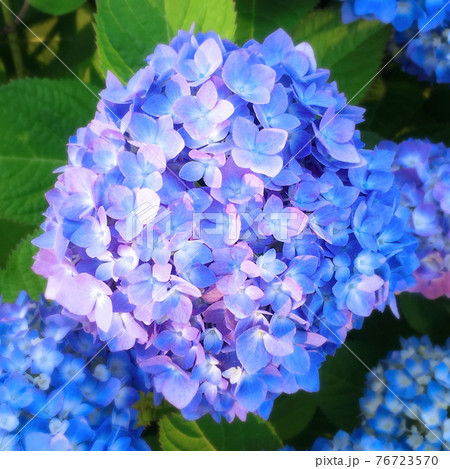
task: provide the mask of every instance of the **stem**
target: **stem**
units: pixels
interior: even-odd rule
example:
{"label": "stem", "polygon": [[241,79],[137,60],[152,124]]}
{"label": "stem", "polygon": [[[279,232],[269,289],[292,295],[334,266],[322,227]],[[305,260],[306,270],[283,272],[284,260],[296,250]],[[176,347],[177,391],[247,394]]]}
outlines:
{"label": "stem", "polygon": [[8,40],[13,60],[17,78],[21,78],[25,76],[25,70],[19,43],[19,38],[16,29],[15,19],[14,16],[9,8],[9,0],[1,0],[2,11],[5,23],[8,30]]}
{"label": "stem", "polygon": [[21,9],[17,15],[16,16],[15,20],[15,24],[18,25],[22,24],[22,20],[28,11],[28,10],[30,6],[30,0],[24,0],[24,2]]}

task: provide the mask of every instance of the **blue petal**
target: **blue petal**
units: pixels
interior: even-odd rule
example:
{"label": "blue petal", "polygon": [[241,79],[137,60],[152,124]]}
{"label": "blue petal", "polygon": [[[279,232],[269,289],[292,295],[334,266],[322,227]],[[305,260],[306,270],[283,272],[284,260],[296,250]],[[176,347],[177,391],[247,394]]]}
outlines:
{"label": "blue petal", "polygon": [[269,330],[272,335],[279,338],[289,334],[292,335],[295,331],[296,327],[293,321],[287,318],[278,315],[274,315],[271,320],[270,324],[270,328]]}
{"label": "blue petal", "polygon": [[236,397],[240,405],[250,412],[256,411],[263,403],[267,394],[267,386],[261,379],[254,375],[249,375],[244,373],[236,390]]}
{"label": "blue petal", "polygon": [[317,392],[320,388],[320,384],[318,368],[312,365],[309,370],[304,374],[300,374],[296,375],[296,382],[299,387],[303,390],[307,392]]}
{"label": "blue petal", "polygon": [[0,404],[0,429],[5,430],[8,432],[12,432],[19,424],[19,420],[7,404]]}
{"label": "blue petal", "polygon": [[359,291],[357,288],[353,288],[353,289],[349,291],[346,301],[347,306],[351,312],[360,316],[366,317],[370,315],[372,311],[374,306],[374,302],[371,295],[367,293]]}
{"label": "blue petal", "polygon": [[24,445],[26,451],[51,451],[51,442],[52,436],[48,434],[40,432],[27,432],[24,436]]}
{"label": "blue petal", "polygon": [[197,181],[202,178],[204,174],[205,168],[201,163],[194,161],[190,161],[183,166],[180,171],[179,176],[184,180],[192,182]]}
{"label": "blue petal", "polygon": [[199,288],[204,288],[208,287],[216,282],[216,275],[210,269],[205,266],[198,263],[193,265],[190,269],[186,271],[184,276],[194,285]]}
{"label": "blue petal", "polygon": [[243,149],[249,150],[253,150],[256,142],[256,138],[258,134],[258,129],[256,125],[247,119],[241,117],[237,117],[233,125],[232,137],[235,144],[239,147]]}
{"label": "blue petal", "polygon": [[239,336],[236,342],[236,352],[240,361],[246,370],[250,373],[255,373],[266,366],[271,361],[271,356],[267,351],[264,345],[264,333],[259,327],[253,327]]}
{"label": "blue petal", "polygon": [[170,348],[172,344],[175,339],[175,335],[172,331],[166,330],[162,330],[157,336],[154,343],[153,344],[154,346],[161,350],[166,351],[170,350]]}
{"label": "blue petal", "polygon": [[149,114],[149,115],[159,117],[165,115],[172,115],[172,104],[166,96],[159,94],[154,94],[149,97],[142,106],[142,110]]}
{"label": "blue petal", "polygon": [[162,393],[167,400],[177,408],[182,409],[188,405],[194,397],[198,389],[198,382],[191,380],[184,374],[175,369],[163,374],[165,379],[161,389]]}
{"label": "blue petal", "polygon": [[310,360],[308,352],[302,347],[295,344],[293,353],[287,356],[283,357],[282,362],[283,366],[289,371],[294,374],[304,374],[308,372],[310,367]]}

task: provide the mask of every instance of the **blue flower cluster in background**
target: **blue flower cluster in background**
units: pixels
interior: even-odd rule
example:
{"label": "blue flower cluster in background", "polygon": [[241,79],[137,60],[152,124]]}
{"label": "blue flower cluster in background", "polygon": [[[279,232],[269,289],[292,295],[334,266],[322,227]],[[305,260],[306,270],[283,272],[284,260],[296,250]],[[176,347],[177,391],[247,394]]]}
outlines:
{"label": "blue flower cluster in background", "polygon": [[393,168],[395,183],[401,194],[400,208],[397,214],[402,218],[408,220],[408,225],[419,243],[417,254],[421,264],[414,274],[418,284],[409,290],[416,291],[431,299],[444,295],[450,296],[450,149],[443,144],[434,144],[427,140],[410,139],[397,144],[387,141],[382,142],[377,146],[381,150],[391,151],[395,153]]}
{"label": "blue flower cluster in background", "polygon": [[396,440],[384,435],[372,434],[371,430],[367,431],[365,427],[361,427],[356,429],[350,434],[342,430],[338,431],[331,441],[324,438],[320,438],[315,441],[312,450],[315,451],[403,451],[411,448],[405,446],[397,442]]}
{"label": "blue flower cluster in background", "polygon": [[362,122],[363,109],[348,105],[345,97],[329,79],[329,71],[318,68],[310,44],[295,45],[286,33],[279,29],[261,43],[251,40],[241,48],[211,32],[194,35],[181,30],[169,45],[158,45],[145,66],[124,87],[111,72],[94,120],[69,141],[69,164],[61,169],[55,188],[49,192],[44,233],[35,242],[40,248],[33,270],[48,279],[46,296],[63,304],[64,314],[79,321],[113,351],[134,349],[140,366],[149,375],[157,402],[164,397],[192,420],[209,412],[216,420],[242,418],[252,411],[267,419],[276,395],[319,389],[318,369],[328,353],[333,353],[353,327],[360,327],[364,317],[388,304],[396,311],[394,294],[414,285],[416,240],[407,231],[407,221],[396,215],[401,198],[390,171],[394,152],[365,150],[355,125]]}
{"label": "blue flower cluster in background", "polygon": [[136,428],[138,411],[131,407],[139,398],[139,390],[147,390],[145,374],[135,365],[130,352],[111,353],[90,335],[79,329],[77,322],[61,314],[61,307],[42,301],[38,303],[30,300],[25,293],[21,293],[14,304],[0,302],[0,450],[150,450],[140,435],[143,428]]}
{"label": "blue flower cluster in background", "polygon": [[448,413],[450,406],[450,338],[444,346],[433,346],[428,337],[418,338],[413,337],[406,340],[401,340],[402,350],[391,352],[367,376],[365,395],[360,401],[362,416],[362,426],[350,434],[340,430],[331,441],[320,437],[314,444],[313,450],[333,450],[337,451],[360,450],[378,451],[383,450],[423,450],[430,451],[450,449],[450,420]]}
{"label": "blue flower cluster in background", "polygon": [[385,0],[381,1],[371,0],[340,0],[344,2],[342,9],[343,22],[347,23],[362,17],[369,20],[377,19],[385,23],[391,23],[396,31],[395,36],[396,45],[400,48],[407,44],[406,53],[401,55],[401,59],[404,70],[412,74],[417,75],[419,79],[428,80],[439,83],[450,83],[450,5],[447,0]]}

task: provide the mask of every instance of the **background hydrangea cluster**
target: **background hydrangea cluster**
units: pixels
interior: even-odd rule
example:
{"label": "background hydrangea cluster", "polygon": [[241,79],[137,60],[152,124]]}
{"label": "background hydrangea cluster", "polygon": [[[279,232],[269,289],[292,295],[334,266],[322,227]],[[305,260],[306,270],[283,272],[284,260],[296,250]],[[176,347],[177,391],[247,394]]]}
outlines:
{"label": "background hydrangea cluster", "polygon": [[328,83],[329,71],[317,68],[312,48],[304,42],[296,47],[286,33],[279,29],[260,44],[252,39],[242,49],[214,34],[180,32],[169,45],[159,45],[125,87],[110,73],[94,120],[69,141],[69,165],[61,168],[55,188],[49,192],[44,233],[35,242],[40,248],[33,270],[48,279],[46,295],[64,305],[64,314],[83,322],[85,328],[115,350],[135,349],[141,368],[149,374],[158,400],[163,396],[192,420],[208,412],[216,419],[244,418],[248,410],[267,418],[277,394],[319,389],[318,369],[328,353],[333,353],[352,327],[360,327],[364,317],[389,303],[396,312],[394,293],[409,288],[414,280],[416,240],[406,232],[406,220],[396,215],[401,197],[390,172],[393,152],[383,150],[365,151],[354,125],[362,121],[363,109],[349,105],[334,83]]}
{"label": "background hydrangea cluster", "polygon": [[[313,450],[388,450],[431,451],[448,449],[450,445],[450,419],[447,414],[450,407],[450,338],[444,346],[433,346],[428,337],[418,338],[413,337],[406,340],[401,339],[402,349],[388,354],[367,377],[365,394],[360,403],[363,419],[362,426],[350,434],[340,430],[331,441],[320,437],[313,446]],[[382,382],[387,384],[389,391]]]}
{"label": "background hydrangea cluster", "polygon": [[[344,2],[342,9],[342,17],[344,22],[350,22],[362,17],[369,20],[377,19],[385,23],[391,23],[396,31],[395,38],[398,48],[407,45],[405,53],[400,56],[404,70],[419,77],[417,78],[439,83],[450,83],[450,5],[447,0],[409,0],[405,1],[395,0],[380,1],[364,0],[340,0]],[[418,33],[417,37],[413,37]]]}
{"label": "background hydrangea cluster", "polygon": [[395,152],[393,168],[395,183],[401,193],[400,210],[396,213],[408,220],[408,225],[419,242],[417,254],[421,264],[414,274],[418,284],[410,290],[419,292],[431,299],[444,295],[450,296],[450,160],[450,150],[443,144],[434,144],[427,140],[408,139],[398,145],[392,142],[384,141],[379,144],[378,148]]}
{"label": "background hydrangea cluster", "polygon": [[61,307],[44,302],[31,302],[25,293],[21,293],[15,303],[0,303],[0,450],[149,450],[148,446],[140,437],[143,428],[135,428],[137,423],[137,411],[131,407],[139,398],[139,390],[146,390],[146,376],[134,363],[130,352],[111,353],[90,335],[79,329],[77,322],[61,314]]}

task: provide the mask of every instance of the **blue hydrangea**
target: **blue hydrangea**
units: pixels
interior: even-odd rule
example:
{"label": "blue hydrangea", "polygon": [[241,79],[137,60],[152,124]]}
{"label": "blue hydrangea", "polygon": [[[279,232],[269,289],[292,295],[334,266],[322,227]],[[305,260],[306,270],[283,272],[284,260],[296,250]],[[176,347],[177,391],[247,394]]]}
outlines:
{"label": "blue hydrangea", "polygon": [[399,48],[406,46],[406,52],[400,56],[404,70],[412,74],[417,75],[419,79],[440,83],[450,83],[450,6],[446,0],[340,0],[344,2],[342,9],[342,17],[344,24],[362,17],[368,20],[377,19],[385,23],[391,23],[396,31],[395,42]]}
{"label": "blue hydrangea", "polygon": [[[406,55],[402,57],[402,65],[404,70],[409,73],[417,76],[419,80],[450,84],[450,18],[450,13],[447,13],[448,17],[443,26],[430,31],[423,31],[414,39],[409,43],[406,49]],[[401,45],[406,44],[410,38],[406,33],[398,32],[396,36],[397,43]]]}
{"label": "blue hydrangea", "polygon": [[448,413],[450,406],[450,338],[444,346],[433,346],[428,337],[401,339],[402,350],[392,352],[373,369],[373,373],[368,373],[364,397],[359,400],[362,414],[362,426],[349,434],[340,430],[331,441],[320,437],[314,444],[313,450],[341,451],[358,450],[378,451],[382,450],[397,451],[403,450],[414,451],[432,451],[450,449],[450,420]]}
{"label": "blue hydrangea", "polygon": [[131,406],[139,400],[139,391],[147,390],[146,377],[136,365],[130,352],[111,353],[89,334],[80,329],[77,322],[61,314],[61,307],[55,304],[32,301],[22,292],[14,304],[0,302],[0,450],[149,450],[147,444],[140,437],[143,427],[136,428],[138,411]]}
{"label": "blue hydrangea", "polygon": [[392,168],[396,185],[401,193],[400,208],[397,215],[406,220],[411,231],[419,242],[417,253],[421,265],[414,274],[418,284],[409,290],[421,293],[427,297],[433,299],[443,295],[450,296],[450,149],[443,144],[433,144],[428,139],[422,140],[409,139],[398,144],[386,141],[382,142],[378,145],[379,149],[395,152],[394,163]]}
{"label": "blue hydrangea", "polygon": [[249,411],[268,418],[275,396],[303,389],[310,392],[319,390],[318,369],[328,354],[333,353],[353,327],[360,327],[364,318],[389,303],[395,312],[395,293],[411,287],[417,262],[414,253],[416,244],[403,219],[396,215],[401,197],[390,172],[392,153],[364,150],[357,127],[365,110],[349,105],[335,83],[328,83],[329,71],[318,68],[310,44],[295,45],[286,33],[279,29],[261,43],[251,40],[242,49],[212,32],[193,34],[181,30],[169,45],[159,45],[125,87],[111,72],[94,120],[69,140],[69,163],[61,169],[56,186],[47,195],[48,205],[34,270],[48,279],[46,295],[64,306],[63,314],[80,322],[113,351],[133,349],[141,368],[148,374],[157,403],[163,396],[191,420],[208,413],[218,420],[244,419]]}
{"label": "blue hydrangea", "polygon": [[331,441],[324,438],[318,438],[315,442],[312,448],[313,451],[401,451],[410,450],[410,448],[403,445],[394,439],[389,438],[383,435],[375,435],[367,432],[365,428],[361,427],[349,434],[343,430],[339,430]]}

